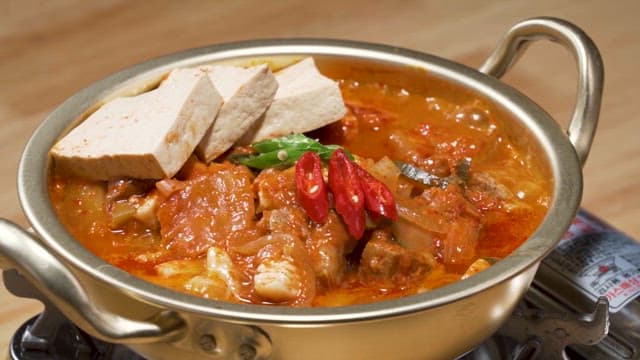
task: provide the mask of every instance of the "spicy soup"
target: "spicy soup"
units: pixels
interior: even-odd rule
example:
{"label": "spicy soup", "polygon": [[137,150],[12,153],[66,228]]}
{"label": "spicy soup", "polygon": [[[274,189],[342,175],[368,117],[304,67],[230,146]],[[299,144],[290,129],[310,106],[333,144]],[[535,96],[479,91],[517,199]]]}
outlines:
{"label": "spicy soup", "polygon": [[[534,232],[549,208],[551,181],[543,165],[537,161],[535,150],[515,135],[508,122],[495,107],[467,92],[436,79],[419,69],[397,69],[356,62],[319,63],[321,72],[338,82],[348,113],[339,121],[304,135],[345,154],[343,165],[355,164],[365,175],[334,176],[332,188],[330,159],[320,161],[320,182],[328,185],[326,192],[328,210],[320,222],[311,218],[318,204],[301,199],[297,162],[257,169],[236,160],[256,152],[252,146],[235,147],[208,165],[193,156],[174,178],[156,181],[124,178],[93,182],[53,168],[48,188],[55,211],[69,232],[93,253],[123,270],[158,285],[205,298],[244,303],[302,306],[336,306],[377,301],[424,292],[473,275],[512,252]],[[354,235],[350,214],[337,211],[340,188],[362,183],[378,190],[382,183],[394,202],[383,196],[378,201],[383,213],[393,207],[393,214],[385,216],[366,210],[363,231]]]}

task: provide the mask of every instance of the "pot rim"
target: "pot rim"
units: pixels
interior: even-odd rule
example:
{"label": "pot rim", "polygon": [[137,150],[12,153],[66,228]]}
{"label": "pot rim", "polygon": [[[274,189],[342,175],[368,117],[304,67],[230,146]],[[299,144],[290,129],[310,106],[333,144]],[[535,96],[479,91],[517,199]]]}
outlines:
{"label": "pot rim", "polygon": [[[387,45],[335,39],[300,39],[263,39],[221,44],[184,51],[149,60],[125,69],[96,82],[72,96],[53,111],[35,131],[25,147],[18,169],[18,191],[21,204],[28,219],[47,247],[62,259],[89,276],[119,289],[131,297],[158,306],[236,322],[275,323],[306,325],[369,320],[405,315],[443,305],[475,294],[514,277],[530,267],[534,266],[553,249],[571,223],[578,209],[582,194],[582,173],[580,163],[574,148],[560,126],[537,104],[513,88],[492,77],[464,65],[425,53]],[[448,80],[489,98],[514,117],[519,119],[537,140],[547,159],[554,180],[552,198],[549,209],[538,229],[515,251],[488,269],[467,279],[427,292],[396,299],[366,304],[323,308],[303,308],[231,303],[206,299],[174,291],[145,281],[109,264],[86,249],[70,235],[59,221],[49,201],[47,182],[50,161],[49,150],[71,123],[104,100],[158,80],[173,68],[197,65],[238,58],[267,58],[271,56],[304,56],[322,55],[359,58],[425,68],[431,75]]]}

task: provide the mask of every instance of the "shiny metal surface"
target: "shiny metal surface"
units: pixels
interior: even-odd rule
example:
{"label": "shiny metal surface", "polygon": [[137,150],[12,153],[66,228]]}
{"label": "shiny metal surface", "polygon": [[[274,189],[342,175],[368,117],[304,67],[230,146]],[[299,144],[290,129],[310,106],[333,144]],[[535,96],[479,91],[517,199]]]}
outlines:
{"label": "shiny metal surface", "polygon": [[0,219],[0,252],[3,256],[0,266],[3,269],[16,268],[72,321],[105,341],[121,343],[161,342],[172,341],[180,338],[184,331],[185,324],[178,314],[172,311],[161,311],[145,321],[137,321],[104,311],[95,305],[86,292],[83,286],[71,272],[43,246],[39,243],[35,236],[4,219]]}
{"label": "shiny metal surface", "polygon": [[[606,335],[610,324],[608,308],[609,304],[605,298],[600,298],[591,314],[582,315],[569,315],[569,313],[551,314],[545,314],[538,309],[525,309],[514,313],[500,330],[517,341],[524,346],[515,351],[514,360],[538,359],[551,360],[570,360],[564,349],[569,345],[593,345],[601,341]],[[536,293],[532,296],[542,296]]]}
{"label": "shiny metal surface", "polygon": [[580,29],[574,25],[563,20],[552,18],[540,17],[523,21],[512,27],[506,34],[499,45],[480,68],[479,71],[500,78],[510,69],[531,43],[541,39],[545,39],[559,43],[569,50],[575,58],[578,68],[578,84],[574,111],[567,132],[582,164],[586,161],[596,130],[599,115],[604,79],[602,60],[597,48],[591,39]]}
{"label": "shiny metal surface", "polygon": [[[634,359],[634,350],[628,343],[622,342],[612,336],[611,329],[615,322],[614,315],[609,312],[606,317],[601,315],[599,323],[591,323],[591,329],[587,325],[588,331],[593,330],[593,339],[599,339],[599,342],[594,342],[583,344],[577,341],[568,345],[571,349],[585,358],[597,360],[612,359]],[[582,320],[578,314],[583,312],[576,312],[565,303],[552,296],[538,286],[540,271],[536,276],[533,284],[525,295],[524,302],[531,305],[532,308],[542,312],[535,315],[540,318],[547,317],[551,318],[547,325],[553,326],[553,318],[566,317],[578,317],[578,320]],[[522,328],[509,324],[511,317],[504,327],[499,330],[500,334],[508,336],[507,331],[515,329],[522,335]],[[563,344],[556,341],[553,345],[558,352],[554,353],[556,357],[565,353],[565,348],[559,345]],[[601,301],[590,304],[592,313],[594,308],[602,307],[608,309],[609,304],[603,305]],[[545,333],[545,337],[554,336],[553,328]],[[545,347],[545,342],[538,339],[534,342],[540,346]],[[546,359],[541,352],[537,351],[537,359]],[[560,331],[557,335],[565,335]],[[579,333],[583,329],[577,329]],[[628,326],[627,330],[633,328]],[[607,335],[601,338],[603,334]]]}
{"label": "shiny metal surface", "polygon": [[[96,321],[112,321],[115,316],[138,319],[141,313],[152,315],[163,310],[177,311],[187,325],[185,336],[174,342],[132,344],[132,348],[148,358],[171,359],[183,357],[218,358],[222,354],[239,359],[255,350],[256,358],[296,359],[302,356],[307,359],[393,358],[398,359],[453,358],[480,343],[504,322],[530,284],[540,261],[554,246],[568,227],[579,206],[582,190],[581,162],[573,146],[556,122],[543,110],[520,93],[494,78],[467,67],[431,55],[383,45],[333,40],[288,39],[249,41],[191,50],[142,63],[108,77],[77,93],[55,110],[35,132],[24,151],[19,170],[18,188],[23,209],[46,248],[74,269],[77,281],[70,281],[74,290],[80,284],[106,315],[99,319],[76,314],[85,330],[97,336],[121,336],[127,331],[110,322],[107,331],[96,325]],[[85,249],[60,224],[49,202],[46,186],[49,163],[48,151],[58,137],[89,112],[108,99],[121,95],[141,92],[173,68],[223,62],[246,63],[267,59],[276,63],[285,63],[302,56],[315,56],[319,61],[354,60],[404,69],[412,68],[425,69],[429,76],[448,82],[491,102],[513,121],[513,127],[542,158],[554,180],[552,201],[549,212],[536,232],[515,252],[486,271],[467,279],[436,290],[400,299],[371,304],[329,308],[287,308],[224,303],[191,296],[150,284],[104,262]],[[61,264],[46,257],[18,256],[1,248],[0,255],[14,260],[2,264],[30,270],[37,268],[33,263],[46,262],[48,267],[59,268]],[[212,351],[200,341],[206,334],[215,338],[219,352]],[[34,237],[20,235],[21,241],[38,243]],[[53,284],[42,283],[43,291],[50,291]],[[0,227],[14,231],[8,223],[0,223]],[[582,159],[589,149],[582,147]],[[47,279],[41,273],[34,280]],[[73,305],[65,307],[73,314]]]}

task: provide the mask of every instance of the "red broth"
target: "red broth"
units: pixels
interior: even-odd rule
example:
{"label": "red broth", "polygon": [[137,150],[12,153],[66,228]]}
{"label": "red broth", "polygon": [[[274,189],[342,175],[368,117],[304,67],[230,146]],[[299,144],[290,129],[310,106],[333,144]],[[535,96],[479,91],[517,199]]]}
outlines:
{"label": "red broth", "polygon": [[[551,181],[528,147],[516,142],[506,127],[507,121],[489,105],[447,85],[416,87],[410,76],[389,82],[393,74],[363,67],[356,71],[327,68],[325,73],[339,82],[348,111],[342,120],[306,135],[326,144],[339,144],[356,156],[356,162],[393,190],[400,218],[395,222],[384,219],[370,222],[362,239],[355,239],[347,232],[343,219],[332,209],[323,225],[310,220],[296,200],[293,168],[264,170],[258,174],[242,165],[233,165],[223,157],[208,165],[193,158],[174,179],[157,186],[153,182],[124,179],[102,182],[83,180],[54,170],[49,183],[49,193],[58,216],[70,233],[93,253],[116,266],[150,282],[198,296],[233,302],[303,306],[334,306],[378,301],[427,291],[459,280],[471,265],[482,259],[492,262],[506,256],[523,243],[541,222],[549,206]],[[284,289],[261,289],[257,275],[268,265],[273,272],[285,274]],[[437,181],[427,185],[401,174],[398,166],[404,164],[432,176]],[[131,217],[131,211],[152,196],[157,201],[150,219]],[[163,195],[162,186],[177,187]]]}

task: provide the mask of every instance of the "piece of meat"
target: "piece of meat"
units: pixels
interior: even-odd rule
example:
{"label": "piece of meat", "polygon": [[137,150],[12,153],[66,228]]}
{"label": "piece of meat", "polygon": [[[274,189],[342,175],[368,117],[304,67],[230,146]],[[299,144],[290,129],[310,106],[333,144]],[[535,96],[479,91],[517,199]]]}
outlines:
{"label": "piece of meat", "polygon": [[262,118],[239,140],[238,144],[250,144],[265,139],[293,133],[304,133],[321,127],[339,120],[345,115],[346,110],[338,84],[332,80],[322,75],[317,69],[313,58],[307,58],[274,74],[279,86],[272,103]]}
{"label": "piece of meat", "polygon": [[291,205],[275,209],[263,211],[263,218],[258,222],[258,227],[262,233],[286,233],[291,234],[301,239],[306,239],[310,236],[309,219],[303,209],[297,205]]}
{"label": "piece of meat", "polygon": [[256,179],[254,184],[262,214],[258,227],[261,232],[271,234],[285,234],[292,235],[304,242],[310,264],[321,286],[329,288],[341,283],[346,268],[345,254],[351,251],[356,246],[356,240],[350,237],[338,215],[333,211],[329,211],[328,220],[321,224],[310,221],[306,212],[296,203],[294,173],[291,168],[286,170],[268,169],[261,172]]}
{"label": "piece of meat", "polygon": [[357,240],[350,236],[341,220],[336,213],[332,209],[329,213],[328,220],[321,224],[315,223],[310,235],[306,243],[307,250],[312,267],[320,284],[328,289],[337,286],[341,283],[347,267],[346,254],[352,251],[357,244]]}
{"label": "piece of meat", "polygon": [[383,229],[378,229],[373,232],[362,253],[358,274],[361,280],[368,282],[374,281],[381,282],[389,286],[399,287],[408,284],[411,280],[425,276],[431,269],[434,265],[435,261],[429,254],[415,251],[408,250],[397,243],[392,239],[390,231]]}
{"label": "piece of meat", "polygon": [[186,187],[172,193],[161,205],[157,213],[164,246],[178,257],[193,257],[201,255],[213,245],[225,250],[251,236],[251,232],[255,229],[255,220],[254,197],[252,187],[253,174],[246,167],[227,163],[220,164],[215,163],[209,166],[209,174],[205,176],[201,174],[192,179],[186,179]]}
{"label": "piece of meat", "polygon": [[207,76],[200,71],[191,69],[177,69],[172,71],[167,79],[156,89],[136,96],[116,98],[100,108],[53,146],[50,152],[55,161],[55,166],[64,171],[69,171],[76,175],[95,180],[106,180],[116,177],[128,177],[142,179],[159,179],[173,176],[184,164],[211,125],[222,103],[222,98]]}
{"label": "piece of meat", "polygon": [[487,173],[477,172],[472,174],[465,192],[466,197],[478,208],[484,210],[494,209],[501,205],[506,201],[514,198],[514,197],[510,190],[504,185],[500,183]]}
{"label": "piece of meat", "polygon": [[261,171],[254,183],[254,187],[258,200],[258,207],[257,212],[261,212],[265,210],[277,209],[282,207],[289,206],[296,203],[295,167],[291,167],[285,170],[281,170],[272,168]]}
{"label": "piece of meat", "polygon": [[310,266],[308,256],[301,240],[293,235],[284,233],[268,235],[255,241],[264,243],[255,257],[254,264],[256,270],[253,279],[255,293],[262,303],[278,303],[299,306],[309,305],[316,295],[316,281],[313,270]]}
{"label": "piece of meat", "polygon": [[196,154],[206,162],[210,162],[229,149],[263,114],[271,103],[278,87],[278,83],[267,65],[265,64],[245,69],[240,67],[218,65],[199,68],[207,74],[212,83],[220,93],[224,101],[215,121],[203,138],[196,149]]}

